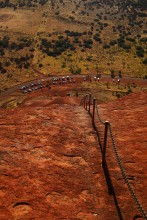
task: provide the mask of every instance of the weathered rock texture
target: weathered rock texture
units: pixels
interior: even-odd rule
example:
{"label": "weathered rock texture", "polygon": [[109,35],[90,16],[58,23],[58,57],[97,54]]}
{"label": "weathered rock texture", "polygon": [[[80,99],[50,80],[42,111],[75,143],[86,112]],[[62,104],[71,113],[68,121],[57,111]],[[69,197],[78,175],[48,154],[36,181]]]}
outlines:
{"label": "weathered rock texture", "polygon": [[[139,213],[128,191],[120,172],[112,149],[108,149],[108,165],[114,188],[115,196],[109,195],[104,173],[101,164],[101,154],[96,134],[92,127],[91,119],[89,115],[82,106],[79,106],[79,99],[74,97],[54,97],[54,99],[48,99],[38,94],[38,97],[32,97],[19,107],[15,109],[7,110],[0,110],[0,125],[1,129],[0,138],[0,220],[20,220],[36,219],[61,220],[65,219],[72,220],[92,220],[99,219],[114,220],[122,219],[129,220]],[[122,160],[137,195],[141,203],[146,207],[147,203],[145,198],[146,192],[145,188],[146,176],[145,170],[146,166],[145,161],[145,117],[144,107],[146,94],[142,93],[139,95],[133,95],[129,97],[113,103],[101,106],[100,111],[106,117],[111,116],[112,124]],[[129,121],[134,122],[130,125]],[[137,103],[134,103],[135,99]]]}
{"label": "weathered rock texture", "polygon": [[[115,142],[118,152],[120,158],[126,174],[133,189],[141,205],[143,206],[144,210],[147,210],[147,199],[146,201],[147,193],[146,185],[147,181],[147,174],[146,170],[147,164],[146,142],[147,124],[147,114],[146,116],[147,108],[147,92],[141,92],[139,93],[133,93],[125,97],[113,102],[105,104],[100,105],[99,111],[104,119],[110,121],[114,136]],[[108,134],[107,159],[109,168],[114,185],[116,195],[118,195],[118,201],[122,201],[121,202],[127,211],[129,206],[131,213],[131,209],[135,209],[135,203],[133,199],[129,200],[129,192],[128,187],[124,186],[124,180],[118,171],[119,166],[114,153],[110,138],[110,134]],[[128,214],[125,219],[130,219]]]}

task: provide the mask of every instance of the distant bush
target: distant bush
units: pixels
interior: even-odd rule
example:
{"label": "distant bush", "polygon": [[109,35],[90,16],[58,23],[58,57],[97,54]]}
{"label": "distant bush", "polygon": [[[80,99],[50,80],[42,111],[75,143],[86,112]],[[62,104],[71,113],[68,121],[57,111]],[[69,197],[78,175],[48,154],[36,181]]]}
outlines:
{"label": "distant bush", "polygon": [[126,50],[130,50],[131,49],[131,45],[126,44],[122,44],[122,46],[121,47]]}
{"label": "distant bush", "polygon": [[4,56],[5,54],[4,49],[0,49],[0,56]]}
{"label": "distant bush", "polygon": [[116,97],[118,98],[122,97],[121,96],[120,92],[117,92],[116,90]]}
{"label": "distant bush", "polygon": [[74,20],[76,19],[72,16],[69,16],[69,19]]}
{"label": "distant bush", "polygon": [[130,37],[126,38],[126,39],[131,42],[135,42],[135,39]]}
{"label": "distant bush", "polygon": [[94,33],[90,31],[87,32],[88,35],[92,35]]}
{"label": "distant bush", "polygon": [[86,49],[87,48],[91,49],[92,47],[93,42],[92,39],[87,39],[89,40],[85,40],[83,41],[83,45]]}
{"label": "distant bush", "polygon": [[117,41],[115,40],[111,40],[109,44],[112,46],[117,44]]}
{"label": "distant bush", "polygon": [[76,49],[73,44],[71,44],[69,39],[68,38],[60,37],[61,39],[56,40],[52,40],[52,42],[51,42],[44,38],[41,40],[41,44],[42,44],[40,48],[41,51],[42,49],[42,52],[48,54],[46,55],[51,56],[55,57],[60,55],[68,49],[71,49],[69,50],[74,51]]}
{"label": "distant bush", "polygon": [[82,71],[83,70],[79,67],[73,67],[75,68],[71,67],[69,68],[71,69],[69,69],[72,74],[80,74]]}
{"label": "distant bush", "polygon": [[146,43],[147,41],[147,37],[143,37],[145,38],[141,38],[140,41]]}
{"label": "distant bush", "polygon": [[59,11],[54,13],[56,14],[54,15],[59,15]]}
{"label": "distant bush", "polygon": [[2,65],[0,65],[0,70],[1,74],[5,74],[7,71],[5,68],[4,69]]}
{"label": "distant bush", "polygon": [[100,43],[102,43],[102,41],[100,37],[100,33],[99,35],[98,33],[94,35],[93,38],[94,40]]}
{"label": "distant bush", "polygon": [[39,65],[40,68],[43,66],[41,62]]}
{"label": "distant bush", "polygon": [[125,42],[124,38],[120,38],[118,39],[117,40],[118,46],[120,46],[124,44]]}
{"label": "distant bush", "polygon": [[136,55],[139,57],[144,57],[144,53],[141,51],[136,51]]}
{"label": "distant bush", "polygon": [[6,61],[5,64],[5,66],[8,66],[6,67],[10,66],[10,62],[8,61]]}
{"label": "distant bush", "polygon": [[92,61],[93,56],[92,58],[92,56],[88,56],[87,59],[87,61]]}
{"label": "distant bush", "polygon": [[146,58],[141,62],[146,65],[147,65],[147,58]]}
{"label": "distant bush", "polygon": [[109,49],[110,47],[110,45],[106,44],[104,44],[103,47],[105,49]]}
{"label": "distant bush", "polygon": [[141,46],[136,46],[136,50],[140,51],[144,51],[143,47]]}
{"label": "distant bush", "polygon": [[9,39],[11,39],[7,36],[4,36],[3,39],[0,40],[0,47],[3,48],[8,48],[9,46]]}
{"label": "distant bush", "polygon": [[144,57],[144,50],[142,46],[137,46],[136,49],[136,55],[139,57]]}
{"label": "distant bush", "polygon": [[127,94],[128,94],[132,93],[132,89],[130,88],[128,88]]}
{"label": "distant bush", "polygon": [[71,36],[72,38],[72,36],[77,37],[82,36],[82,33],[78,32],[71,31],[67,30],[65,30],[65,34],[66,32],[67,36]]}

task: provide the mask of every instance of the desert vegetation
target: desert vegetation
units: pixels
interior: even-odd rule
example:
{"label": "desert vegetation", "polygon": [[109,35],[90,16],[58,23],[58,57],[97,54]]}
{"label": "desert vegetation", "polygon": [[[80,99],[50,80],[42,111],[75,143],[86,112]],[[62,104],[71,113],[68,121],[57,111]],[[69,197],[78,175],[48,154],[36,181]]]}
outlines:
{"label": "desert vegetation", "polygon": [[146,33],[147,33],[146,24],[147,20],[146,1],[141,0],[121,1],[116,0],[111,2],[107,0],[93,1],[73,1],[55,0],[57,1],[37,0],[32,1],[26,0],[22,1],[2,0],[0,3],[0,9],[1,13],[0,18],[0,56],[2,61],[0,63],[0,72],[4,81],[11,75],[11,80],[15,79],[21,81],[26,80],[26,76],[29,78],[37,77],[31,68],[33,66],[43,73],[47,75],[51,73],[55,75],[74,74],[111,74],[112,69],[117,72],[120,71],[125,75],[135,76],[137,77],[146,78],[147,52],[146,44],[147,40]]}

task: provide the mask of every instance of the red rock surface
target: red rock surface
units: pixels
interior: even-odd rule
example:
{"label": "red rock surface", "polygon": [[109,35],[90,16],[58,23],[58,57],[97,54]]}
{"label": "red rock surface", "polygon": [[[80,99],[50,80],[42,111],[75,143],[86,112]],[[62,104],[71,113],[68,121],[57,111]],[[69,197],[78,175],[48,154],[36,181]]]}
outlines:
{"label": "red rock surface", "polygon": [[[129,220],[139,213],[128,191],[120,172],[112,149],[108,148],[107,156],[108,164],[115,192],[115,197],[109,194],[103,170],[101,166],[101,154],[96,134],[92,127],[91,119],[89,115],[82,106],[79,106],[80,98],[72,97],[56,97],[50,98],[47,93],[38,93],[35,95],[29,95],[28,100],[16,109],[6,110],[0,109],[0,124],[1,128],[0,141],[0,220],[6,220],[21,219],[26,220],[30,219],[69,220],[92,220],[99,219],[114,220],[122,219]],[[146,175],[145,171],[146,165],[145,138],[146,125],[145,114],[145,103],[146,93],[140,93],[131,95],[115,102],[101,105],[100,110],[102,114],[106,118],[111,119],[114,132],[119,152],[128,175],[132,178],[131,182],[136,193],[141,203],[145,208],[147,207],[146,196]],[[134,123],[130,125],[129,121]]]}
{"label": "red rock surface", "polygon": [[[115,141],[120,158],[125,171],[127,175],[131,185],[140,203],[143,206],[144,210],[147,210],[147,199],[146,201],[147,191],[146,187],[147,179],[147,174],[146,170],[147,164],[146,142],[147,124],[147,114],[146,116],[147,108],[147,92],[139,92],[137,93],[133,93],[116,101],[100,105],[99,110],[104,120],[108,120],[111,124]],[[107,159],[112,179],[113,179],[116,192],[119,195],[118,200],[128,200],[129,191],[126,187],[126,192],[120,188],[124,182],[119,175],[118,168],[119,167],[114,155],[111,142],[109,137],[108,141],[107,152]],[[130,200],[130,203],[133,207],[134,201]],[[125,206],[128,206],[128,201],[127,201]]]}

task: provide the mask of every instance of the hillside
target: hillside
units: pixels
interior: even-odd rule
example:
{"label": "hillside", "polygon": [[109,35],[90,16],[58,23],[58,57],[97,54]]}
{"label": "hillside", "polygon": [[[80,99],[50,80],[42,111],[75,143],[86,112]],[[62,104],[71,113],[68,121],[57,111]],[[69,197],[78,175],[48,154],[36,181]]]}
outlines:
{"label": "hillside", "polygon": [[[108,145],[107,159],[110,173],[112,180],[116,198],[109,194],[103,170],[101,166],[101,154],[97,139],[96,134],[92,127],[91,119],[89,115],[82,106],[79,106],[80,98],[73,96],[67,97],[63,87],[61,92],[58,87],[58,94],[55,94],[53,89],[51,97],[49,90],[45,89],[28,95],[27,98],[19,107],[11,109],[0,109],[0,123],[1,127],[0,142],[0,168],[1,172],[0,179],[1,186],[0,191],[0,206],[1,220],[25,219],[49,219],[53,220],[64,219],[90,220],[99,219],[113,220],[122,219],[129,220],[136,216],[140,216],[135,204],[132,199],[122,177],[112,148]],[[111,120],[120,156],[134,190],[141,204],[147,210],[146,193],[146,151],[145,146],[146,124],[146,92],[141,92],[132,94],[110,103],[99,105],[100,112],[104,118]]]}
{"label": "hillside", "polygon": [[147,32],[146,27],[147,17],[146,2],[142,0],[138,1],[125,1],[117,0],[113,1],[105,0],[68,1],[62,0],[53,1],[49,0],[24,1],[12,0],[7,1],[1,0],[0,3],[0,62],[1,80],[0,89],[6,89],[13,85],[27,80],[36,78],[37,74],[33,71],[32,66],[46,75],[83,74],[109,74],[113,70],[117,76],[120,70],[124,76],[129,75],[139,77],[146,77],[147,52],[146,43],[147,40],[146,35]]}
{"label": "hillside", "polygon": [[[147,106],[147,25],[147,0],[141,0],[16,0],[0,0],[0,130],[0,220],[30,220],[34,219],[43,220],[131,220],[147,218],[142,210],[147,211],[146,190],[147,175],[146,145],[147,118],[146,114]],[[99,108],[95,112],[96,124],[98,131],[94,129],[91,117],[82,105],[81,99],[91,93],[97,100]],[[107,166],[102,167],[101,145],[104,141],[104,126],[96,116],[100,112],[102,119],[111,121],[111,128],[108,133],[106,156]]]}

